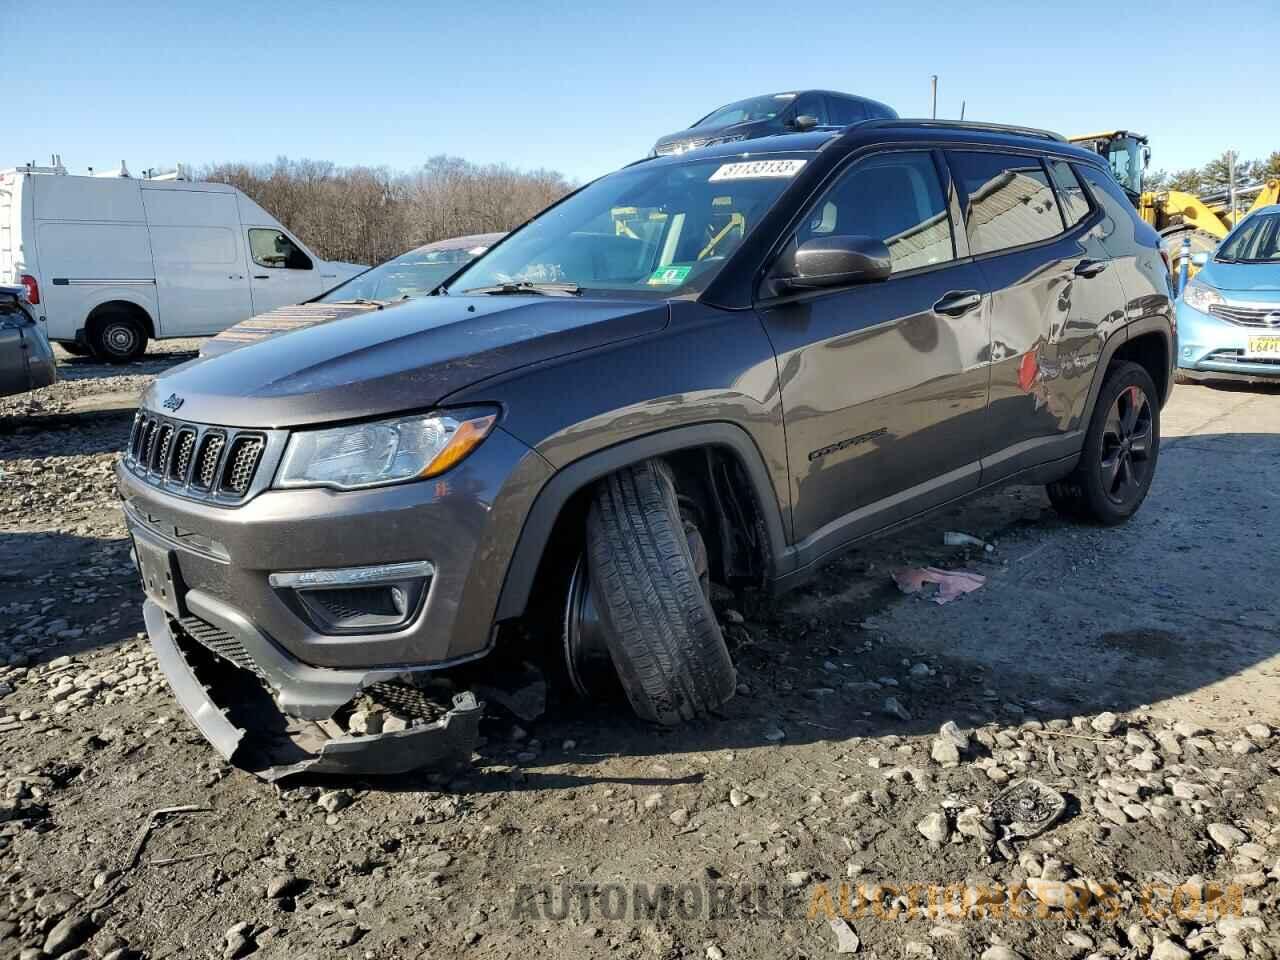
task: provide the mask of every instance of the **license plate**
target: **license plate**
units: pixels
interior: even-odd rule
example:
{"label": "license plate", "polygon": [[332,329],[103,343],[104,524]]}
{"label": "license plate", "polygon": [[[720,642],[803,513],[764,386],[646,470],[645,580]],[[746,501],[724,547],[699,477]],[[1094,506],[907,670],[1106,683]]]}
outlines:
{"label": "license plate", "polygon": [[1280,336],[1249,336],[1246,354],[1249,356],[1265,358],[1280,359]]}
{"label": "license plate", "polygon": [[182,588],[180,574],[174,552],[138,533],[133,534],[134,549],[144,592],[148,598],[174,617],[182,617]]}

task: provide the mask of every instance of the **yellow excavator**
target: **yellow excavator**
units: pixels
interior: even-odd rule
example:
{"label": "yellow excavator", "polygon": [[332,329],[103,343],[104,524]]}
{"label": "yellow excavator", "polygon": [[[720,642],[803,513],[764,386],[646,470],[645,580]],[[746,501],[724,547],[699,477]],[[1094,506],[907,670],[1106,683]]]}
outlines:
{"label": "yellow excavator", "polygon": [[[1253,209],[1280,202],[1280,179],[1236,189],[1237,204],[1242,197],[1256,196],[1251,206],[1233,214],[1228,190],[1199,196],[1178,190],[1152,191],[1145,189],[1144,176],[1151,155],[1148,137],[1127,129],[1102,132],[1070,137],[1070,142],[1099,154],[1107,160],[1116,178],[1145,221],[1159,232],[1172,265],[1174,276],[1179,276],[1184,239],[1189,240],[1190,255],[1213,250],[1236,223]],[[1188,275],[1195,273],[1195,266],[1188,264]]]}

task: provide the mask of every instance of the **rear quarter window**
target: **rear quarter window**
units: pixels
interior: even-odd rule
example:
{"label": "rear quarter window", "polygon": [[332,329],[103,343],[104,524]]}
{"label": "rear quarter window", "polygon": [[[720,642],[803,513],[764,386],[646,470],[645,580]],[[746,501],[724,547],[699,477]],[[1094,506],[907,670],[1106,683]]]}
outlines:
{"label": "rear quarter window", "polygon": [[1050,239],[1064,231],[1064,222],[1046,172],[1038,157],[988,152],[955,151],[947,154],[954,176],[963,193],[965,224],[971,252],[976,255],[1024,246]]}

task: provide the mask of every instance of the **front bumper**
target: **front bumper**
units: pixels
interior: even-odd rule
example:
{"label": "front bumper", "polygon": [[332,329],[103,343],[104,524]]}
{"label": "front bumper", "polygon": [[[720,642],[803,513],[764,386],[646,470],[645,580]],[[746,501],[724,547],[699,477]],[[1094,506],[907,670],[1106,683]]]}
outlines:
{"label": "front bumper", "polygon": [[1192,375],[1239,377],[1251,379],[1280,379],[1280,354],[1274,359],[1247,356],[1250,336],[1280,336],[1280,330],[1238,325],[1192,308],[1180,299],[1177,303],[1177,367]]}
{"label": "front bumper", "polygon": [[[153,601],[144,602],[144,618],[159,664],[183,709],[224,759],[245,768],[265,780],[273,781],[300,773],[369,775],[402,773],[425,766],[467,760],[478,739],[483,706],[469,691],[455,696],[451,708],[436,720],[397,731],[364,736],[342,735],[318,723],[293,720],[276,710],[265,690],[237,666],[221,663],[199,649]],[[319,671],[279,660],[270,667],[276,679],[300,685],[311,684],[318,696],[343,700],[379,678],[373,674],[360,676],[341,671]]]}

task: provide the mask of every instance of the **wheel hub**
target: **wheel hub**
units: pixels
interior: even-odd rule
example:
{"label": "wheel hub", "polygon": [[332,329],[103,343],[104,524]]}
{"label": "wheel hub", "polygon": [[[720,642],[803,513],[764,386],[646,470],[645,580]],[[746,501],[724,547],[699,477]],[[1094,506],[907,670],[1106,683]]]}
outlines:
{"label": "wheel hub", "polygon": [[1133,385],[1124,389],[1115,400],[1105,422],[1099,466],[1103,489],[1109,499],[1118,504],[1125,504],[1141,491],[1149,474],[1153,422],[1150,402],[1145,393],[1139,386]]}

